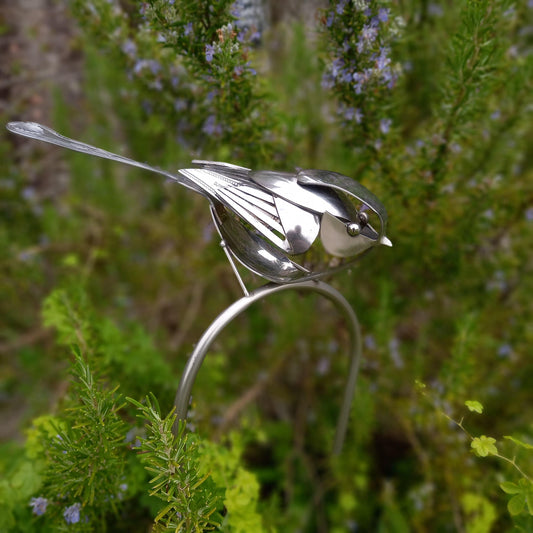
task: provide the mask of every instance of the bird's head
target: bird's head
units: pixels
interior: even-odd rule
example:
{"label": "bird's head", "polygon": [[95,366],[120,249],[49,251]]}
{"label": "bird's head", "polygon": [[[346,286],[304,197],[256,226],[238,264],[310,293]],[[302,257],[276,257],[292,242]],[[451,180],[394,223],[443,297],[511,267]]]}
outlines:
{"label": "bird's head", "polygon": [[391,242],[386,236],[387,214],[385,208],[376,196],[358,182],[346,176],[334,172],[318,170],[301,170],[298,175],[298,182],[304,186],[317,186],[331,191],[340,202],[331,202],[332,209],[326,208],[322,214],[320,228],[320,238],[325,251],[334,256],[345,258],[356,256],[374,246],[381,245],[392,246]]}
{"label": "bird's head", "polygon": [[339,257],[353,257],[374,246],[379,245],[392,246],[391,241],[384,235],[380,235],[369,221],[369,217],[366,211],[360,210],[357,214],[354,220],[342,219],[325,212],[322,216],[320,231],[320,237],[325,250],[330,254]]}

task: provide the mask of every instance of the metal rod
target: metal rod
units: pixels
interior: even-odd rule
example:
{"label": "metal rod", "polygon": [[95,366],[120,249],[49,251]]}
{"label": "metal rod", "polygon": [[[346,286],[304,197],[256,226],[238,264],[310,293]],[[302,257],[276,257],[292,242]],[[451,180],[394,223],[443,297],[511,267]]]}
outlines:
{"label": "metal rod", "polygon": [[355,313],[348,302],[341,293],[326,283],[319,281],[304,281],[284,285],[268,284],[256,290],[236,301],[220,314],[211,324],[204,333],[196,346],[187,363],[180,381],[175,398],[176,418],[173,429],[177,433],[179,421],[186,420],[191,393],[197,374],[212,343],[221,331],[235,318],[255,302],[275,293],[291,289],[295,289],[319,293],[329,299],[341,312],[346,320],[350,335],[349,371],[343,399],[338,419],[333,449],[333,454],[339,454],[342,449],[348,424],[351,405],[353,400],[362,352],[362,342],[359,323]]}

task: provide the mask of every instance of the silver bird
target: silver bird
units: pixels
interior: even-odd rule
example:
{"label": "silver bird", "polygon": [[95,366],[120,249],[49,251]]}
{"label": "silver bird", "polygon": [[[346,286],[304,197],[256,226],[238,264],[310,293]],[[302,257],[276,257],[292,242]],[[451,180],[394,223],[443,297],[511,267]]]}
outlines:
{"label": "silver bird", "polygon": [[387,221],[386,210],[376,196],[363,186],[349,177],[330,171],[297,169],[295,173],[272,171],[256,171],[229,163],[194,160],[195,168],[181,169],[174,174],[63,136],[48,127],[32,122],[9,122],[6,128],[13,133],[54,144],[83,153],[124,163],[160,174],[204,196],[209,200],[212,217],[222,240],[222,245],[243,290],[248,293],[235,264],[234,259],[256,274],[278,284],[283,284],[320,277],[350,266],[359,255],[377,245],[393,246],[385,234]]}

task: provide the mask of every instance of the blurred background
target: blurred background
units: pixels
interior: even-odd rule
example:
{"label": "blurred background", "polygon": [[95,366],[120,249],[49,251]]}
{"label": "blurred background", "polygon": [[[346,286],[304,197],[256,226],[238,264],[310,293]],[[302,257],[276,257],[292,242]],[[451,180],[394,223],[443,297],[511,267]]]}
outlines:
{"label": "blurred background", "polygon": [[[363,325],[364,357],[344,453],[333,461],[330,452],[346,372],[347,328],[333,306],[322,298],[288,291],[251,308],[222,333],[207,357],[194,388],[190,427],[205,439],[217,441],[234,430],[245,442],[241,462],[260,482],[258,507],[266,531],[470,531],[532,531],[533,421],[532,309],[533,265],[532,79],[533,9],[531,2],[317,1],[242,0],[238,2],[23,0],[0,5],[0,123],[21,120],[41,122],[71,137],[171,171],[188,166],[194,158],[226,161],[259,169],[323,168],[355,178],[376,194],[387,208],[392,249],[376,249],[330,282],[348,298]],[[152,391],[168,413],[182,369],[195,343],[216,315],[242,295],[223,253],[205,199],[148,173],[9,134],[0,130],[0,475],[0,500],[14,517],[5,530],[40,531],[40,522],[25,522],[31,490],[10,501],[15,466],[25,461],[26,434],[36,417],[60,413],[67,398],[72,330],[99,363],[109,385],[138,400]],[[123,522],[124,531],[147,531],[152,517],[131,493],[125,506],[137,509],[136,522]],[[483,435],[496,439],[499,457],[479,457],[471,451],[472,439]],[[523,505],[512,512],[500,483],[522,481]],[[484,406],[483,413],[472,412],[464,403],[475,400]],[[262,281],[244,274],[251,289]]]}

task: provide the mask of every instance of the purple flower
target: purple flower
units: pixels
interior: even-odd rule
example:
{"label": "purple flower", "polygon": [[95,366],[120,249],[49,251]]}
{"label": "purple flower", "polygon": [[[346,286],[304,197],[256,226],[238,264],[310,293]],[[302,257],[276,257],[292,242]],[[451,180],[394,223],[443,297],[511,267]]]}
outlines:
{"label": "purple flower", "polygon": [[345,8],[347,1],[348,0],[340,0],[336,8],[336,11],[338,15],[342,14]]}
{"label": "purple flower", "polygon": [[439,4],[431,2],[428,6],[428,14],[431,16],[440,17],[444,14],[443,9]]}
{"label": "purple flower", "polygon": [[259,31],[254,31],[251,35],[250,37],[250,41],[255,44],[259,44],[261,40],[261,32]]}
{"label": "purple flower", "polygon": [[381,78],[382,80],[386,85],[388,89],[392,89],[394,86],[396,82],[397,78],[397,74],[393,73],[389,68],[385,68],[381,73]]}
{"label": "purple flower", "polygon": [[385,118],[380,121],[380,131],[385,135],[389,133],[391,124],[392,124],[392,120],[388,118]]}
{"label": "purple flower", "polygon": [[125,40],[121,47],[122,51],[127,55],[131,57],[136,55],[137,49],[135,42],[130,39],[126,39],[128,40]]}
{"label": "purple flower", "polygon": [[527,221],[533,221],[533,207],[529,207],[525,212],[525,217]]}
{"label": "purple flower", "polygon": [[48,499],[41,497],[37,497],[39,498],[32,498],[29,505],[32,507],[32,511],[35,515],[40,516],[44,514],[49,503]]}
{"label": "purple flower", "polygon": [[74,524],[80,522],[80,515],[81,503],[76,503],[71,506],[66,508],[63,515],[67,524]]}
{"label": "purple flower", "polygon": [[141,59],[136,62],[134,66],[133,71],[135,74],[139,74],[144,68],[149,68],[151,72],[155,75],[161,71],[161,65],[155,60]]}
{"label": "purple flower", "polygon": [[361,37],[366,43],[370,44],[376,39],[378,31],[376,27],[372,25],[364,25],[361,32]]}
{"label": "purple flower", "polygon": [[22,191],[22,196],[25,200],[29,201],[33,201],[36,199],[37,195],[35,188],[28,186],[29,187],[25,187]]}
{"label": "purple flower", "polygon": [[390,50],[386,47],[382,47],[380,50],[380,54],[377,59],[376,62],[376,66],[378,70],[383,70],[389,66],[391,62],[391,61],[387,54]]}
{"label": "purple flower", "polygon": [[394,336],[389,342],[389,352],[392,360],[394,364],[397,368],[403,368],[404,362],[401,356],[400,349],[400,345],[399,340]]}
{"label": "purple flower", "polygon": [[361,72],[355,72],[352,77],[354,82],[354,89],[357,94],[361,94],[365,86],[370,79],[372,73],[372,69],[366,69]]}
{"label": "purple flower", "polygon": [[178,112],[180,112],[187,108],[187,102],[186,100],[182,98],[179,98],[174,101],[174,109]]}
{"label": "purple flower", "polygon": [[355,115],[355,108],[351,107],[350,107],[343,109],[341,108],[339,111],[347,121],[350,121],[354,119]]}
{"label": "purple flower", "polygon": [[335,81],[333,77],[330,72],[324,72],[321,83],[321,87],[324,89],[330,89],[334,87],[335,83]]}
{"label": "purple flower", "polygon": [[205,47],[205,57],[207,62],[211,62],[216,51],[214,45],[210,44],[207,44]]}
{"label": "purple flower", "polygon": [[498,356],[503,358],[505,357],[509,357],[512,353],[513,351],[511,345],[507,343],[504,343],[499,347],[498,352]]}
{"label": "purple flower", "polygon": [[364,339],[365,347],[370,350],[375,351],[377,348],[377,344],[374,337],[373,336],[369,334],[364,337]]}
{"label": "purple flower", "polygon": [[234,2],[230,7],[230,14],[237,19],[240,18],[241,14],[241,10],[240,12],[241,6],[241,2]]}
{"label": "purple flower", "polygon": [[208,135],[218,135],[222,133],[222,128],[218,123],[217,125],[216,119],[214,115],[210,115],[206,120],[202,128],[202,131]]}
{"label": "purple flower", "polygon": [[193,27],[192,22],[188,22],[190,23],[187,23],[184,29],[184,35],[187,36],[191,35],[193,32]]}
{"label": "purple flower", "polygon": [[330,369],[331,363],[330,359],[326,357],[321,357],[318,362],[316,367],[316,371],[319,376],[323,376],[327,374],[328,373]]}
{"label": "purple flower", "polygon": [[337,58],[332,62],[332,66],[331,67],[330,72],[333,77],[333,78],[337,78],[342,71],[344,66],[344,60],[341,58]]}
{"label": "purple flower", "polygon": [[383,23],[387,22],[388,20],[389,13],[389,9],[385,8],[380,8],[378,14],[378,20]]}

